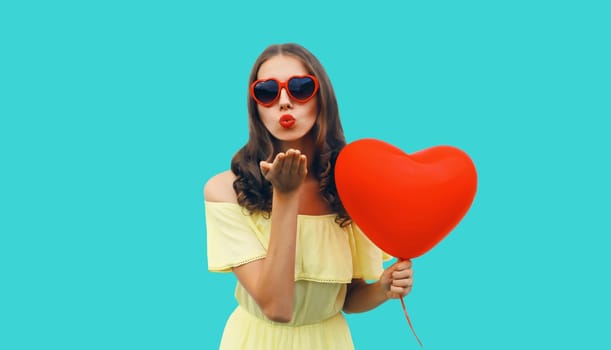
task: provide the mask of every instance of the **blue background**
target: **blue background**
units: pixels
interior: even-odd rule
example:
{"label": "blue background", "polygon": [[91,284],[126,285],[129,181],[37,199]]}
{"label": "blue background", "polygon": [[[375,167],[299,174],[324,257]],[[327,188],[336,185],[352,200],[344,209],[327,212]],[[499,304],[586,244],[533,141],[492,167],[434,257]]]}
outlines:
{"label": "blue background", "polygon": [[[209,177],[228,168],[231,156],[246,140],[246,82],[251,65],[262,50],[270,43],[297,42],[310,49],[323,63],[334,84],[348,141],[369,137],[382,139],[410,152],[446,143],[463,149],[474,159],[479,175],[478,193],[472,208],[456,229],[428,254],[414,260],[416,286],[406,301],[414,326],[427,349],[598,349],[611,347],[608,335],[611,289],[608,281],[609,217],[610,83],[610,8],[606,1],[392,1],[374,5],[368,2],[337,4],[330,1],[247,3],[207,3],[196,1],[107,1],[3,2],[0,6],[0,349],[216,349],[225,320],[234,307],[232,275],[207,273],[202,187]],[[367,313],[348,316],[357,350],[384,347],[419,348],[408,328],[398,300]]]}

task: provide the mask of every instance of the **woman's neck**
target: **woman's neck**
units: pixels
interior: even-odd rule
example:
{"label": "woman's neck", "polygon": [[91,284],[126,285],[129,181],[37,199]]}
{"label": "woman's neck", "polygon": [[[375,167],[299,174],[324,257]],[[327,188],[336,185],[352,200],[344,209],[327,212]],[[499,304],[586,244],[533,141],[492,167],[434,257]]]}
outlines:
{"label": "woman's neck", "polygon": [[284,141],[279,143],[278,146],[277,152],[285,152],[290,149],[298,150],[303,154],[307,156],[307,160],[308,162],[307,166],[309,174],[315,155],[315,151],[314,140],[310,137],[304,137],[300,139],[293,141]]}

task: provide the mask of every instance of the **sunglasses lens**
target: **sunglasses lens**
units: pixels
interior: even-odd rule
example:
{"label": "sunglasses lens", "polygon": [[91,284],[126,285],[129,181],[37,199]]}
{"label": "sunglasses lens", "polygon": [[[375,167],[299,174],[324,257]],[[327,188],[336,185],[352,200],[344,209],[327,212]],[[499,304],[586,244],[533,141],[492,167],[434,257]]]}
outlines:
{"label": "sunglasses lens", "polygon": [[316,86],[314,80],[309,77],[301,77],[297,78],[293,78],[289,80],[288,84],[288,88],[290,92],[293,97],[299,100],[304,100],[310,98],[314,94]]}
{"label": "sunglasses lens", "polygon": [[274,80],[268,80],[261,82],[257,83],[254,87],[254,94],[256,98],[260,101],[264,103],[269,103],[273,101],[277,97],[279,88],[278,83]]}

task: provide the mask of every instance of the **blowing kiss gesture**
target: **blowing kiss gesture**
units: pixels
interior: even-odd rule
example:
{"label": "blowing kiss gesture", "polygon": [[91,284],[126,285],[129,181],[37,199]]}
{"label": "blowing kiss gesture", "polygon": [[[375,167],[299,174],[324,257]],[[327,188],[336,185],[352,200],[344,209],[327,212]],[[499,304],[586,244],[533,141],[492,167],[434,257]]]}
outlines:
{"label": "blowing kiss gesture", "polygon": [[262,173],[267,180],[270,181],[275,191],[282,193],[289,193],[298,189],[303,182],[307,174],[307,158],[298,150],[290,149],[283,153],[278,153],[272,163],[261,161],[260,166]]}

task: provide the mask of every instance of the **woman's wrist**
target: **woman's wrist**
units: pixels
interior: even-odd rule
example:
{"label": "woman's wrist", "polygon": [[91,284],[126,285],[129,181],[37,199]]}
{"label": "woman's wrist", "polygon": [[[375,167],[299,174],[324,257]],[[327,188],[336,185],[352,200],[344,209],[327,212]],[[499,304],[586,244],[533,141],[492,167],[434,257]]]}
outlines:
{"label": "woman's wrist", "polygon": [[298,205],[299,201],[299,191],[295,190],[295,191],[284,192],[280,191],[273,191],[272,203],[282,205],[283,207],[288,205],[290,207]]}
{"label": "woman's wrist", "polygon": [[380,296],[380,300],[383,302],[384,302],[390,299],[388,294],[389,288],[390,287],[385,285],[379,280],[375,282],[378,292]]}

